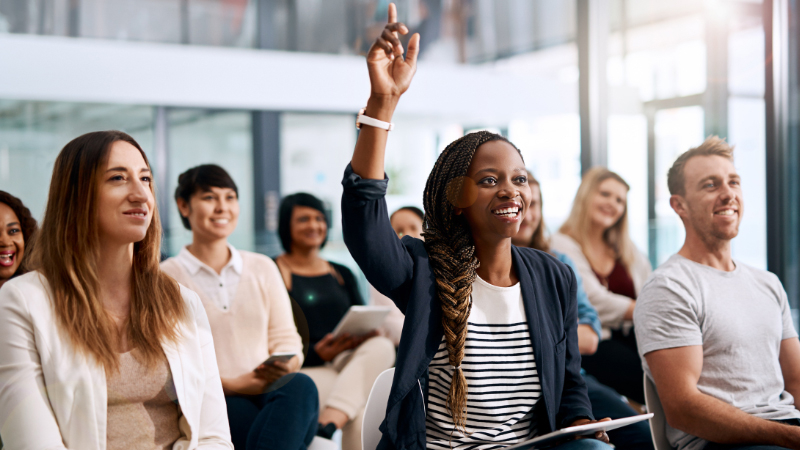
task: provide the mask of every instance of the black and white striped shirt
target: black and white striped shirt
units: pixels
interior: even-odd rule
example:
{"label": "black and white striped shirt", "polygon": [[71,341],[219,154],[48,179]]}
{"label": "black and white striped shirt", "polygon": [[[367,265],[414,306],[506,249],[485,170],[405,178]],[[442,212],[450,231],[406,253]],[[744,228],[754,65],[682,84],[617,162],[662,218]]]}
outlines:
{"label": "black and white striped shirt", "polygon": [[453,373],[444,339],[429,367],[429,393],[426,423],[427,449],[491,449],[500,448],[532,438],[536,435],[534,408],[541,394],[541,387],[535,362],[519,284],[511,287],[496,287],[478,278],[473,284],[472,307],[468,322],[465,355],[461,365],[468,384],[467,417],[467,436],[455,430],[446,402]]}

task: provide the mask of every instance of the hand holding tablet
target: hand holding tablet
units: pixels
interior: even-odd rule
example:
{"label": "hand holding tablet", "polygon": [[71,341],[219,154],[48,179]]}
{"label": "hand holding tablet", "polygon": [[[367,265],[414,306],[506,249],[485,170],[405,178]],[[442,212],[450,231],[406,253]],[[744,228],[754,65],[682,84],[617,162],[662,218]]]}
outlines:
{"label": "hand holding tablet", "polygon": [[342,334],[348,334],[351,336],[360,336],[365,335],[379,328],[391,310],[389,307],[377,306],[368,306],[359,305],[351,307],[333,331],[332,334],[335,338]]}

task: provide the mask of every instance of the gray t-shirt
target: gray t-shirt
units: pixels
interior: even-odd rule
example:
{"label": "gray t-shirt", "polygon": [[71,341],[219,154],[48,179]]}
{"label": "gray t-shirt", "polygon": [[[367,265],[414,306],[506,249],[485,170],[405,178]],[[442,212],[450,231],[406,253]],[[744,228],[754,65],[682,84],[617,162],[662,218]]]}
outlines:
{"label": "gray t-shirt", "polygon": [[[696,263],[676,254],[658,268],[644,286],[636,302],[634,320],[638,347],[645,371],[652,378],[644,356],[650,352],[663,349],[690,346],[703,346],[703,367],[697,387],[703,393],[714,397],[757,417],[774,420],[800,418],[800,412],[794,406],[794,398],[785,390],[779,359],[781,340],[797,337],[792,321],[786,294],[779,280],[774,274],[735,262],[735,270],[727,272]],[[667,436],[671,444],[681,450],[700,450],[707,444],[704,440],[667,426]]]}

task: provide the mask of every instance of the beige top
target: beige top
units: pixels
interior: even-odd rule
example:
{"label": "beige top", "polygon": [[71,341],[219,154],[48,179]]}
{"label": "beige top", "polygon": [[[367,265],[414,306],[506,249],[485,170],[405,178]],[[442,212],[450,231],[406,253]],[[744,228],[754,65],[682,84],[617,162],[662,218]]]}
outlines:
{"label": "beige top", "polygon": [[[565,254],[573,261],[582,279],[584,289],[590,302],[596,309],[602,325],[602,339],[610,338],[612,329],[630,329],[632,322],[623,319],[632,299],[609,291],[598,279],[594,273],[579,243],[569,236],[559,232],[551,236],[550,245],[552,250]],[[637,248],[633,265],[627,268],[633,282],[635,290],[638,294],[652,271],[649,260]]]}
{"label": "beige top", "polygon": [[302,342],[295,325],[289,297],[277,267],[271,259],[260,254],[239,250],[242,260],[242,272],[235,296],[227,310],[222,309],[211,300],[195,281],[195,275],[177,258],[171,258],[161,263],[162,270],[199,295],[209,319],[220,376],[224,378],[236,377],[254,369],[272,354],[279,352],[297,352],[302,365]]}
{"label": "beige top", "polygon": [[135,358],[135,350],[120,355],[119,371],[110,376],[107,381],[107,450],[168,450],[181,436],[179,425],[180,415],[175,388],[166,358],[162,358],[154,369],[149,370]]}

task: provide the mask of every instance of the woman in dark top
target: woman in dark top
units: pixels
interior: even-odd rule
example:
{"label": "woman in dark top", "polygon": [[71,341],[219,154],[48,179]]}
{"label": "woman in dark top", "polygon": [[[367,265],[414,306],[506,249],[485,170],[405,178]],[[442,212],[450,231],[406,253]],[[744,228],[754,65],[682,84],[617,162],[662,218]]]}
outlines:
{"label": "woman in dark top", "polygon": [[275,259],[292,300],[298,329],[308,348],[302,371],[316,382],[320,396],[319,435],[328,438],[338,429],[343,429],[343,450],[361,450],[361,424],[364,407],[374,381],[381,372],[395,364],[394,345],[386,338],[373,333],[362,336],[350,336],[345,334],[335,337],[331,334],[335,327],[351,306],[364,304],[354,276],[345,266],[325,260],[318,254],[327,241],[328,219],[322,201],[310,194],[300,193],[284,197],[279,210],[279,233],[285,253]]}
{"label": "woman in dark top", "polygon": [[[362,125],[351,163],[345,170],[342,209],[345,244],[374,287],[394,301],[406,317],[398,351],[398,359],[378,449],[496,448],[565,427],[594,421],[580,367],[577,333],[576,279],[569,268],[544,252],[511,246],[511,238],[517,234],[531,194],[520,152],[502,136],[487,132],[471,133],[450,144],[440,155],[427,181],[423,200],[425,208],[424,241],[407,236],[398,241],[389,221],[385,198],[388,183],[384,171],[384,155],[394,109],[413,78],[419,47],[419,34],[411,37],[405,59],[397,33],[408,34],[408,27],[396,22],[397,13],[394,4],[389,5],[389,22],[366,56],[372,93],[358,121]],[[497,408],[504,415],[514,407],[513,402],[530,406],[509,420],[513,427],[487,429],[485,422],[493,422]],[[598,440],[586,439],[562,444],[558,450],[610,448]],[[505,326],[513,336],[486,344],[486,337]],[[475,390],[487,377],[498,381],[487,390]],[[502,375],[504,363],[521,376]],[[503,343],[509,338],[516,342],[517,351]],[[594,437],[608,442],[606,434],[599,431]],[[516,390],[518,384],[528,384],[534,389]]]}

